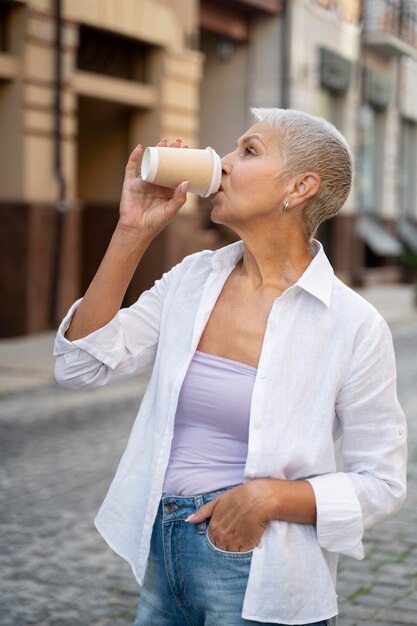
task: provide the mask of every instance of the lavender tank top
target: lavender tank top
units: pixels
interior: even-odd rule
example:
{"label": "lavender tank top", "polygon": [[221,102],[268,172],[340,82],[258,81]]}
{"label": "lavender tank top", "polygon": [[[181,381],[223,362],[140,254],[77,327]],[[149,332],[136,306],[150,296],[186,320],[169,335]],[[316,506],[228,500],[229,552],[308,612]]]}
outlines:
{"label": "lavender tank top", "polygon": [[163,492],[167,494],[196,495],[242,483],[247,456],[251,399],[257,368],[236,361],[202,352],[196,351],[186,374],[179,397],[175,418],[170,457],[164,481]]}

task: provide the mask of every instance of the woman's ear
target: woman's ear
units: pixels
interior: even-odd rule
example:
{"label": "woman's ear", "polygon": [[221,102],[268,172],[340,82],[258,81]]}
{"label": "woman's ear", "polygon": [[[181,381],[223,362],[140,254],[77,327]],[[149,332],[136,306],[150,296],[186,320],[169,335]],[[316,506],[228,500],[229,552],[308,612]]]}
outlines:
{"label": "woman's ear", "polygon": [[314,172],[309,172],[303,174],[296,178],[294,182],[293,188],[289,196],[291,207],[298,206],[317,194],[320,188],[321,180],[320,176]]}

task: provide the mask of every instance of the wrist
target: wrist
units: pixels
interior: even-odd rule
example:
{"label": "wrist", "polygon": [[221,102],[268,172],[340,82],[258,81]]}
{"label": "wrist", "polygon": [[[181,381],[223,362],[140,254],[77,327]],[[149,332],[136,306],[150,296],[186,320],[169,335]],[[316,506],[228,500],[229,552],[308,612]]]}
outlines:
{"label": "wrist", "polygon": [[261,479],[263,485],[260,485],[262,496],[262,515],[265,520],[279,520],[298,523],[312,524],[316,524],[316,503],[313,489],[308,481],[304,480]]}
{"label": "wrist", "polygon": [[154,236],[137,229],[127,226],[119,221],[116,226],[113,237],[122,242],[130,247],[140,249],[147,248],[153,240]]}
{"label": "wrist", "polygon": [[279,487],[277,483],[285,482],[278,479],[259,478],[246,483],[249,493],[256,503],[260,515],[263,521],[267,522],[273,519],[279,519]]}
{"label": "wrist", "polygon": [[263,501],[263,505],[262,507],[264,519],[266,520],[281,519],[279,514],[282,495],[282,485],[285,481],[278,479],[259,479],[262,481]]}

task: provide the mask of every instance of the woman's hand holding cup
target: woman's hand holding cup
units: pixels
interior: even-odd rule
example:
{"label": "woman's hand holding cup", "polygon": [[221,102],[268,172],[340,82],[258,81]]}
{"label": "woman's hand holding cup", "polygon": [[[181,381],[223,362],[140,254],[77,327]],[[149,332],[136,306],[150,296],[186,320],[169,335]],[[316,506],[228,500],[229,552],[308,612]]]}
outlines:
{"label": "woman's hand holding cup", "polygon": [[[126,166],[120,206],[120,210],[118,226],[125,231],[146,237],[152,240],[177,214],[187,199],[187,191],[189,184],[185,181],[179,184],[174,190],[169,188],[145,182],[138,176],[137,171],[142,155],[142,146],[138,145],[131,154]],[[175,148],[181,148],[182,139],[178,139],[169,145]],[[167,146],[167,140],[162,140],[156,145],[160,147]]]}

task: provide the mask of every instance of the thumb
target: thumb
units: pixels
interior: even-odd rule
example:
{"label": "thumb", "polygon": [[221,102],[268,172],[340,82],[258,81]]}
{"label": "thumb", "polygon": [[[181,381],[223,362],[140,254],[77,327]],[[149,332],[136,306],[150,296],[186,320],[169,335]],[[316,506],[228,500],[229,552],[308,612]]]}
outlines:
{"label": "thumb", "polygon": [[196,513],[189,516],[185,519],[186,522],[193,523],[198,523],[202,522],[206,519],[210,518],[215,507],[215,500],[212,500],[198,509]]}
{"label": "thumb", "polygon": [[138,144],[134,149],[130,155],[125,170],[125,178],[129,179],[133,179],[139,176],[141,172],[138,172],[139,164],[139,160],[142,154],[142,145]]}
{"label": "thumb", "polygon": [[187,199],[187,193],[189,186],[189,181],[184,181],[175,189],[173,197],[169,201],[166,206],[168,215],[171,218],[175,216],[178,212],[181,207],[183,206]]}

